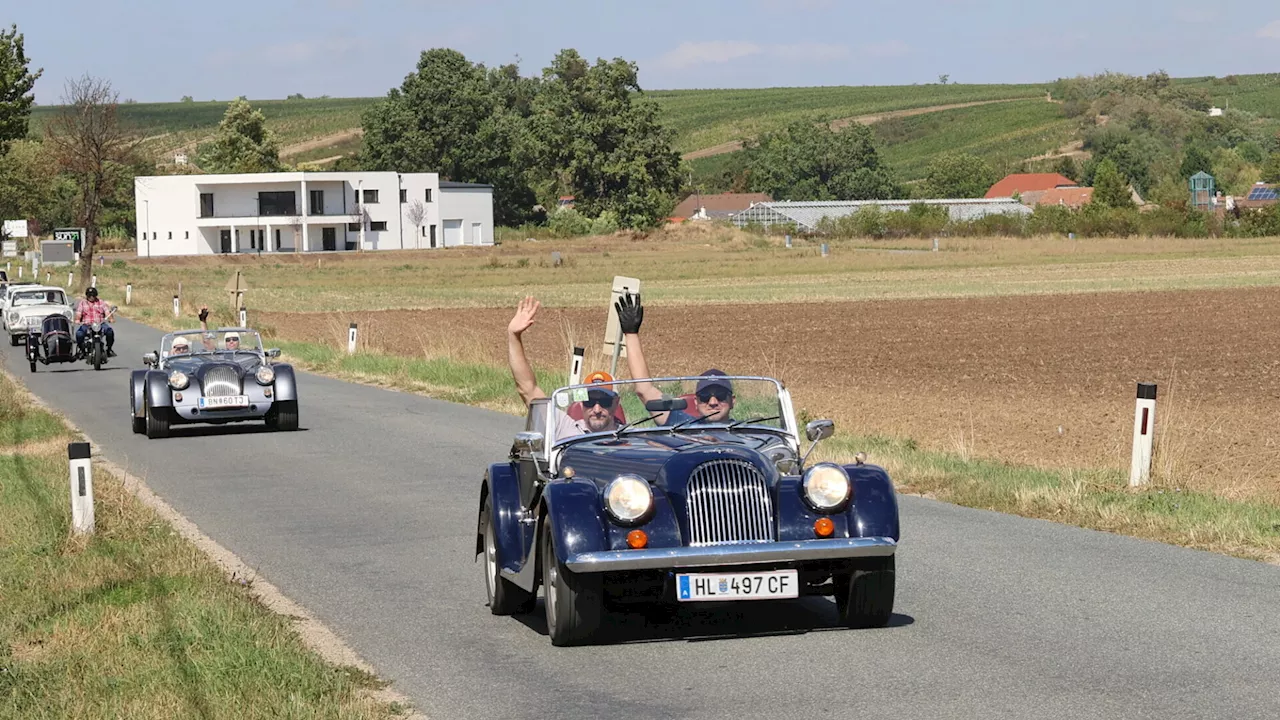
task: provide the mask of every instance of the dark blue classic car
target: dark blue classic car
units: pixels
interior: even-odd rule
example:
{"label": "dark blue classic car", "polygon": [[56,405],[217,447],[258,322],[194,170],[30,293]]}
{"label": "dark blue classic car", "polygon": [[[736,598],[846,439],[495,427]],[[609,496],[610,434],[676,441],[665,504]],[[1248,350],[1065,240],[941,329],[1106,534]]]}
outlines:
{"label": "dark blue classic car", "polygon": [[[671,378],[569,386],[531,404],[524,432],[517,434],[509,460],[489,466],[480,491],[476,553],[482,558],[490,610],[497,615],[531,612],[539,586],[543,587],[547,627],[554,646],[588,643],[602,624],[606,607],[627,603],[669,603],[789,599],[809,595],[834,595],[841,622],[851,627],[878,627],[888,623],[893,609],[899,521],[894,489],[884,469],[866,464],[805,463],[816,442],[834,433],[832,421],[814,420],[803,431],[812,444],[802,453],[789,392],[780,382],[764,377]],[[661,393],[636,393],[645,382]]]}
{"label": "dark blue classic car", "polygon": [[184,331],[167,334],[162,339],[159,352],[145,353],[143,360],[149,369],[132,371],[130,381],[130,400],[133,431],[154,438],[168,437],[172,425],[199,423],[218,424],[258,420],[277,430],[297,430],[299,425],[298,391],[292,365],[270,362],[279,355],[279,350],[262,348],[259,333],[247,328],[220,328],[215,331]]}

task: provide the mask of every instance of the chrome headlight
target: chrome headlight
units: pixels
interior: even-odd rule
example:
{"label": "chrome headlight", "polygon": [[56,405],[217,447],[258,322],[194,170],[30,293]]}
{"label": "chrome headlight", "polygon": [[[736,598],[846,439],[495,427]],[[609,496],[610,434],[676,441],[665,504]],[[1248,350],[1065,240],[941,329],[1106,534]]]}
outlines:
{"label": "chrome headlight", "polygon": [[189,378],[183,371],[175,370],[169,373],[168,380],[169,386],[173,389],[178,390],[182,390],[188,387],[189,383]]}
{"label": "chrome headlight", "polygon": [[608,484],[604,492],[605,506],[612,517],[621,523],[627,524],[636,523],[648,515],[653,506],[653,494],[648,482],[636,475],[621,475]]}
{"label": "chrome headlight", "polygon": [[805,496],[809,503],[819,510],[829,511],[837,509],[847,501],[852,493],[852,485],[847,473],[842,467],[829,463],[821,463],[810,468],[804,473],[803,484]]}
{"label": "chrome headlight", "polygon": [[259,384],[268,385],[274,381],[275,374],[273,369],[265,365],[261,365],[256,372],[256,379]]}

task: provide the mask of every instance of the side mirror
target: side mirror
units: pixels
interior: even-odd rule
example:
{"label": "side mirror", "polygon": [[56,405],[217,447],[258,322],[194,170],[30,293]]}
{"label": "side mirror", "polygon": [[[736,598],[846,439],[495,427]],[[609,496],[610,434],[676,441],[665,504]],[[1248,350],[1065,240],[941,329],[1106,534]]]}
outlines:
{"label": "side mirror", "polygon": [[651,400],[645,402],[645,409],[651,413],[666,412],[681,410],[686,410],[688,403],[684,397],[670,398],[662,398]]}
{"label": "side mirror", "polygon": [[153,351],[147,353],[143,355],[143,361],[145,365],[151,366],[155,366],[158,362],[158,354]]}
{"label": "side mirror", "polygon": [[538,454],[542,452],[544,447],[544,437],[542,433],[525,431],[516,434],[515,439],[515,445],[518,450],[529,452],[531,454]]}
{"label": "side mirror", "polygon": [[266,350],[265,355],[270,358],[278,358],[281,354],[281,350],[277,348],[273,348]]}
{"label": "side mirror", "polygon": [[808,422],[805,428],[805,434],[807,439],[814,442],[831,437],[834,433],[834,421],[827,419],[819,419]]}

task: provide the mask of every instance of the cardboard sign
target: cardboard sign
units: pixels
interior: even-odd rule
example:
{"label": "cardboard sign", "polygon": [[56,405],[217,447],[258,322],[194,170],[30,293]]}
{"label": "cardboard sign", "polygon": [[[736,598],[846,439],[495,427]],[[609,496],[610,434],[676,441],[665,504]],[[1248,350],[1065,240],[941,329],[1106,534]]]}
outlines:
{"label": "cardboard sign", "polygon": [[625,358],[626,354],[625,344],[622,340],[615,304],[627,291],[634,294],[640,292],[640,279],[621,276],[614,276],[612,290],[608,306],[608,315],[605,338],[602,353],[607,356],[613,356],[615,343],[621,342],[618,357]]}
{"label": "cardboard sign", "polygon": [[29,237],[28,221],[24,219],[20,220],[7,220],[3,221],[3,236],[10,238],[25,238]]}

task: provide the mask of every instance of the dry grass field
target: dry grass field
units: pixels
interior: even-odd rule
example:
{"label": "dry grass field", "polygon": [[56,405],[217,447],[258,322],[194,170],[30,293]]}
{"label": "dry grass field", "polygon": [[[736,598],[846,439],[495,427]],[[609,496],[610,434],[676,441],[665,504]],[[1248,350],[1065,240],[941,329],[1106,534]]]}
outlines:
{"label": "dry grass field", "polygon": [[[647,309],[643,336],[654,373],[697,372],[708,367],[778,376],[792,386],[798,406],[813,416],[832,416],[850,433],[912,439],[925,449],[1046,468],[1127,469],[1136,382],[1159,382],[1157,475],[1166,483],[1234,499],[1280,500],[1280,434],[1274,429],[1280,403],[1280,239],[1242,241],[1158,239],[943,239],[939,253],[926,240],[859,244],[833,239],[829,258],[806,240],[787,250],[780,241],[724,230],[682,228],[652,236],[506,242],[499,248],[416,253],[140,260],[103,268],[99,284],[112,297],[128,280],[141,307],[129,311],[151,322],[172,323],[171,297],[180,281],[188,309],[204,302],[227,309],[218,292],[235,267],[248,277],[250,318],[277,339],[344,346],[348,321],[358,321],[365,346],[388,354],[502,364],[508,310],[524,293],[540,296],[548,310],[528,340],[536,365],[564,369],[572,345],[584,345],[598,367],[610,280],[615,273],[642,278]],[[551,251],[563,253],[565,266],[551,266]]]}

